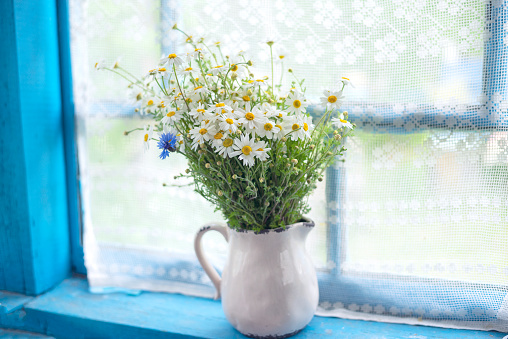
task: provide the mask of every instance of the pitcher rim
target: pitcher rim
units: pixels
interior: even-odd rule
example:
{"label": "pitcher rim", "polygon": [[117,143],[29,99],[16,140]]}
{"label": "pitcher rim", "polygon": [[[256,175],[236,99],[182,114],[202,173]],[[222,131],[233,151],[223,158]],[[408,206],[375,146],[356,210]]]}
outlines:
{"label": "pitcher rim", "polygon": [[297,222],[286,226],[273,229],[264,229],[260,231],[249,230],[243,229],[234,229],[228,226],[229,229],[238,233],[249,233],[258,235],[260,234],[279,233],[284,232],[301,225],[310,228],[315,227],[315,222],[309,218],[304,216],[303,215],[299,222]]}

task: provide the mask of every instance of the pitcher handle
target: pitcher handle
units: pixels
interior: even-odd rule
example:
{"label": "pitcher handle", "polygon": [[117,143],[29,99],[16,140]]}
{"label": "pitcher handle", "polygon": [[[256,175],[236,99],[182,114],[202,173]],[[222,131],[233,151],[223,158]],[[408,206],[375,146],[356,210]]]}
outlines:
{"label": "pitcher handle", "polygon": [[206,273],[213,283],[216,289],[216,293],[214,297],[215,301],[220,298],[220,292],[221,278],[217,272],[204,255],[202,246],[201,241],[202,236],[207,232],[211,230],[215,230],[222,234],[226,241],[228,241],[228,237],[227,228],[224,223],[210,223],[202,227],[197,233],[195,237],[194,243],[194,247],[196,255],[202,267]]}

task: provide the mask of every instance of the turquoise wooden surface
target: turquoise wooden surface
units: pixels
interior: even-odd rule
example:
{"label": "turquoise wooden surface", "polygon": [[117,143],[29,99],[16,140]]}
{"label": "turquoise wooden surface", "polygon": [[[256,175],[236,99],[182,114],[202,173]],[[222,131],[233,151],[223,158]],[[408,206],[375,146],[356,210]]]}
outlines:
{"label": "turquoise wooden surface", "polygon": [[20,100],[18,65],[14,10],[14,5],[12,1],[0,1],[0,36],[2,37],[0,59],[0,153],[1,157],[0,166],[0,289],[4,289],[21,292],[25,292],[25,274],[23,245],[29,241],[27,228],[29,224],[25,164],[22,147],[23,143],[22,122],[19,112]]}
{"label": "turquoise wooden surface", "polygon": [[[143,293],[137,296],[116,293],[99,295],[89,293],[86,280],[78,278],[72,278],[66,280],[53,290],[26,303],[24,309],[5,314],[0,314],[0,326],[21,329],[62,338],[169,338],[245,338],[227,322],[222,310],[220,301],[172,294],[156,293]],[[292,338],[299,339],[306,338],[359,338],[363,339],[374,338],[392,339],[396,338],[441,339],[453,338],[470,339],[483,339],[502,338],[505,334],[497,332],[490,332],[446,329],[430,327],[370,322],[323,317],[314,317],[310,324],[299,334]]]}
{"label": "turquoise wooden surface", "polygon": [[57,284],[70,273],[69,239],[62,120],[56,8],[56,1],[22,1],[6,0],[0,2],[0,31],[3,46],[0,55],[0,81],[2,92],[0,99],[0,136],[0,149],[2,157],[0,164],[0,289],[35,295],[47,290]]}
{"label": "turquoise wooden surface", "polygon": [[33,299],[33,297],[27,296],[22,294],[5,291],[0,291],[0,314],[10,313],[17,310],[22,308],[26,303]]}
{"label": "turquoise wooden surface", "polygon": [[23,331],[15,330],[8,330],[0,329],[0,338],[5,339],[54,339],[54,337],[51,337],[40,334]]}
{"label": "turquoise wooden surface", "polygon": [[69,7],[68,0],[57,0],[58,35],[59,47],[61,89],[64,145],[66,170],[66,180],[68,204],[68,212],[71,246],[71,260],[73,272],[82,274],[86,274],[86,269],[84,263],[84,254],[82,242],[82,206],[80,206],[81,199],[79,166],[77,158],[78,151],[76,141],[74,101],[73,93],[72,70],[70,46],[70,38]]}

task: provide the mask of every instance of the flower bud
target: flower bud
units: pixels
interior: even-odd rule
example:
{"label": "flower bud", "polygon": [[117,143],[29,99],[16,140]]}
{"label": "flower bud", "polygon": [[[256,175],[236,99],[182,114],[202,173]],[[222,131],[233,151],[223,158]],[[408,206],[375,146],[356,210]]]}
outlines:
{"label": "flower bud", "polygon": [[238,178],[239,177],[235,174],[233,174],[232,176],[232,180],[233,178],[234,180]]}
{"label": "flower bud", "polygon": [[168,185],[166,183],[162,183],[162,186],[165,187]]}
{"label": "flower bud", "polygon": [[308,179],[305,181],[309,184],[312,182],[310,181],[312,180]]}
{"label": "flower bud", "polygon": [[211,166],[210,163],[206,163],[205,166],[208,170]]}
{"label": "flower bud", "polygon": [[236,80],[238,76],[239,75],[235,72],[234,71],[231,75],[231,79],[234,80]]}
{"label": "flower bud", "polygon": [[204,143],[203,143],[198,146],[202,149],[206,149],[204,148],[206,147]]}
{"label": "flower bud", "polygon": [[267,201],[265,201],[264,205],[267,207],[271,204]]}
{"label": "flower bud", "polygon": [[345,110],[343,113],[345,119],[347,120],[348,114],[347,110],[346,112]]}
{"label": "flower bud", "polygon": [[289,73],[292,73],[293,71],[290,67],[288,70]]}
{"label": "flower bud", "polygon": [[253,64],[251,60],[250,59],[247,63],[248,66],[253,66]]}
{"label": "flower bud", "polygon": [[245,196],[242,194],[240,194],[239,197],[241,199]]}
{"label": "flower bud", "polygon": [[139,108],[137,108],[133,111],[138,112],[139,112]]}
{"label": "flower bud", "polygon": [[314,150],[315,149],[315,145],[313,144],[312,143],[309,147],[310,150]]}
{"label": "flower bud", "polygon": [[190,173],[190,169],[186,169],[185,172],[185,173],[189,174],[187,173]]}
{"label": "flower bud", "polygon": [[334,139],[338,141],[339,140],[342,138],[340,134],[338,134],[334,136]]}
{"label": "flower bud", "polygon": [[218,196],[223,196],[223,192],[220,190],[218,190],[217,193]]}
{"label": "flower bud", "polygon": [[203,151],[202,150],[198,150],[198,154],[201,155],[203,154]]}
{"label": "flower bud", "polygon": [[333,133],[335,135],[337,135],[339,133],[338,130],[334,130]]}
{"label": "flower bud", "polygon": [[172,28],[173,29],[177,29],[178,28],[176,23],[175,23]]}
{"label": "flower bud", "polygon": [[318,177],[318,181],[321,182],[323,181],[323,177]]}
{"label": "flower bud", "polygon": [[262,176],[259,180],[260,183],[263,183],[265,181],[263,177]]}
{"label": "flower bud", "polygon": [[127,136],[129,133],[126,131],[124,131],[123,134],[125,136]]}
{"label": "flower bud", "polygon": [[298,160],[296,159],[292,159],[291,162],[296,165],[297,163],[298,165]]}
{"label": "flower bud", "polygon": [[220,166],[222,165],[222,162],[221,161],[217,161],[217,165]]}
{"label": "flower bud", "polygon": [[283,142],[286,142],[288,140],[286,139],[288,138],[285,137],[281,138],[282,143]]}
{"label": "flower bud", "polygon": [[330,156],[334,154],[331,152],[327,152],[327,156],[328,155]]}

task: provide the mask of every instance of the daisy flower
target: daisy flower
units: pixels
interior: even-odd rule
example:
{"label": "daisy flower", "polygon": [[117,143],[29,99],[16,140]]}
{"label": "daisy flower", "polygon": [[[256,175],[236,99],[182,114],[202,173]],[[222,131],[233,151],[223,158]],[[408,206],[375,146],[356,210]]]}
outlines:
{"label": "daisy flower", "polygon": [[262,161],[265,161],[270,157],[268,153],[271,149],[272,148],[267,148],[266,142],[262,141],[260,141],[255,144],[255,156]]}
{"label": "daisy flower", "polygon": [[[223,102],[219,102],[209,108],[209,112],[212,112],[218,114],[229,112],[233,111],[232,110],[231,106],[230,106]],[[226,112],[223,112],[224,111]]]}
{"label": "daisy flower", "polygon": [[106,68],[107,68],[107,64],[106,59],[105,61],[104,59],[100,61],[95,63],[95,68],[97,71],[102,70]]}
{"label": "daisy flower", "polygon": [[345,77],[341,77],[339,81],[339,84],[343,84],[343,86],[345,86],[349,85],[353,87],[354,89],[355,87],[349,78]]}
{"label": "daisy flower", "polygon": [[338,128],[346,127],[347,128],[352,129],[353,127],[351,123],[346,120],[343,113],[341,113],[338,118],[332,118],[332,125],[336,126]]}
{"label": "daisy flower", "polygon": [[198,146],[198,145],[203,143],[212,139],[216,132],[215,126],[205,121],[202,121],[199,126],[196,127],[190,130],[190,134],[192,139],[193,139],[192,148],[193,149],[195,150]]}
{"label": "daisy flower", "polygon": [[171,108],[167,110],[167,112],[161,121],[164,125],[170,125],[174,124],[179,121],[182,117],[182,111],[178,110],[174,110],[174,108]]}
{"label": "daisy flower", "polygon": [[289,106],[287,110],[290,112],[297,114],[301,114],[301,113],[306,111],[306,106],[307,108],[308,104],[302,94],[295,90],[295,91],[290,92],[286,100],[286,104]]}
{"label": "daisy flower", "polygon": [[256,134],[260,136],[261,137],[265,137],[269,139],[273,139],[281,130],[281,129],[280,125],[276,125],[275,122],[267,118],[265,118],[260,125],[260,127],[256,130]]}
{"label": "daisy flower", "polygon": [[234,143],[233,139],[229,138],[227,138],[223,140],[221,145],[217,146],[216,147],[217,150],[219,155],[220,155],[224,158],[229,157],[233,157],[232,153],[234,152],[234,148],[233,147]]}
{"label": "daisy flower", "polygon": [[225,136],[222,132],[223,131],[218,131],[213,137],[212,141],[212,145],[215,147],[219,147],[223,142],[223,138],[224,140]]}
{"label": "daisy flower", "polygon": [[219,65],[211,68],[210,71],[212,74],[212,75],[216,76],[221,72],[227,70],[227,67],[223,65]]}
{"label": "daisy flower", "polygon": [[224,131],[230,131],[230,133],[234,133],[238,130],[238,126],[239,122],[236,118],[234,113],[227,113],[222,115],[218,118],[219,124],[219,128]]}
{"label": "daisy flower", "polygon": [[254,165],[255,158],[254,160],[255,155],[256,143],[254,138],[251,139],[248,135],[241,135],[240,138],[235,139],[233,146],[234,150],[231,154],[231,156],[239,156],[239,159],[242,160],[244,165],[251,167]]}
{"label": "daisy flower", "polygon": [[230,61],[230,68],[231,72],[234,72],[240,75],[242,75],[245,73],[247,73],[247,69],[243,61],[240,57],[232,57]]}
{"label": "daisy flower", "polygon": [[193,89],[193,93],[196,95],[198,94],[205,95],[206,95],[211,92],[205,87],[201,86],[198,86]]}
{"label": "daisy flower", "polygon": [[329,109],[334,109],[334,108],[338,109],[342,103],[342,99],[345,97],[342,95],[342,91],[334,91],[334,92],[327,90],[323,91],[324,97],[320,97],[321,103],[321,104]]}
{"label": "daisy flower", "polygon": [[266,90],[268,87],[268,85],[266,81],[264,81],[268,79],[266,78],[262,79],[248,80],[246,84],[245,85],[246,88],[255,87],[259,86],[259,89]]}
{"label": "daisy flower", "polygon": [[191,67],[189,67],[183,68],[183,67],[179,69],[178,68],[177,73],[182,76],[188,76],[186,75],[192,76],[192,72],[196,71]]}
{"label": "daisy flower", "polygon": [[196,120],[201,122],[201,121],[205,120],[210,117],[210,114],[206,112],[205,107],[202,103],[199,103],[197,107],[193,108],[189,113],[189,115],[193,117]]}
{"label": "daisy flower", "polygon": [[309,124],[308,117],[295,116],[291,116],[286,121],[286,127],[289,132],[289,136],[291,140],[296,141],[299,139],[304,139],[310,136],[310,131],[309,133],[310,128]]}
{"label": "daisy flower", "polygon": [[150,126],[145,125],[144,128],[144,133],[143,137],[144,149],[146,152],[149,148],[149,142],[152,136],[153,132],[153,125],[148,125]]}
{"label": "daisy flower", "polygon": [[240,123],[245,127],[250,130],[255,130],[263,121],[264,116],[262,111],[255,105],[252,109],[249,101],[245,107],[245,111],[239,110],[235,112],[239,118],[238,121]]}
{"label": "daisy flower", "polygon": [[172,53],[173,54],[170,54],[166,57],[162,58],[159,63],[159,67],[160,65],[161,67],[165,65],[169,68],[173,68],[173,64],[176,67],[181,66],[183,63],[184,62],[182,58],[176,54]]}

